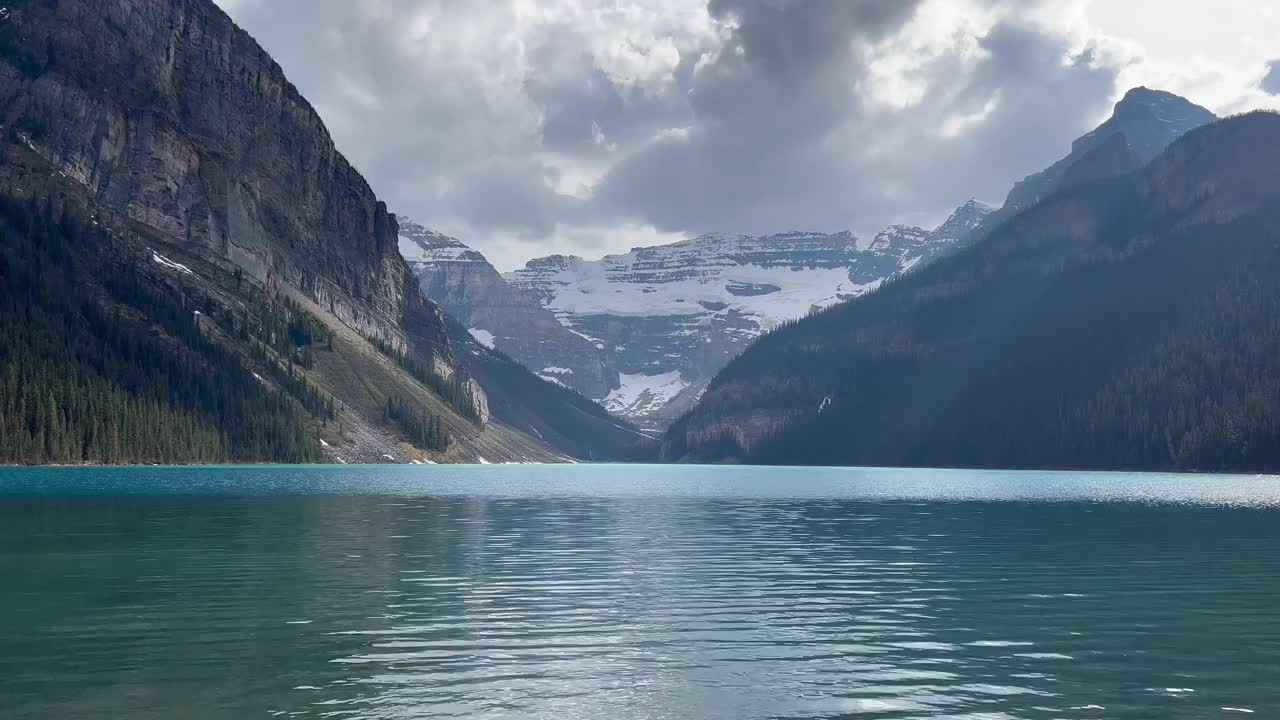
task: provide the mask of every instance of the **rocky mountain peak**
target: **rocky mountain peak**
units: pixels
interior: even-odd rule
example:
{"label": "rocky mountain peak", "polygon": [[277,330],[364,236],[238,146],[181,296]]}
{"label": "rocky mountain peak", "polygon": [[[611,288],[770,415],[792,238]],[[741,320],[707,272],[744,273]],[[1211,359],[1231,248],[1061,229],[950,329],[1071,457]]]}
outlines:
{"label": "rocky mountain peak", "polygon": [[1143,108],[1154,110],[1165,109],[1185,110],[1195,112],[1208,111],[1180,96],[1167,91],[1142,86],[1138,86],[1128,90],[1121,99],[1114,106],[1113,114],[1120,115]]}
{"label": "rocky mountain peak", "polygon": [[463,262],[488,263],[484,256],[457,239],[429,229],[407,218],[399,217],[399,248],[401,255],[412,265],[416,263],[445,262]]}
{"label": "rocky mountain peak", "polygon": [[971,198],[954,211],[933,233],[936,239],[947,241],[959,239],[978,226],[996,208]]}
{"label": "rocky mountain peak", "polygon": [[1115,105],[1112,116],[1098,128],[1076,140],[1072,146],[1072,155],[1082,156],[1107,141],[1110,136],[1117,133],[1123,134],[1127,142],[1142,164],[1150,161],[1174,140],[1188,131],[1218,119],[1212,112],[1181,97],[1168,92],[1142,87],[1130,89]]}
{"label": "rocky mountain peak", "polygon": [[585,261],[581,256],[571,255],[554,254],[553,255],[532,259],[526,262],[525,270],[533,271],[550,270],[564,270]]}
{"label": "rocky mountain peak", "polygon": [[890,226],[877,234],[868,247],[869,252],[884,252],[894,249],[905,249],[919,244],[927,239],[929,232],[920,227],[899,224]]}
{"label": "rocky mountain peak", "polygon": [[1168,92],[1139,87],[1131,90],[1115,105],[1112,115],[1098,127],[1074,141],[1070,153],[1052,165],[1017,182],[1009,193],[1003,206],[988,215],[967,237],[968,243],[987,236],[1006,221],[1057,192],[1083,181],[1133,172],[1148,163],[1185,133],[1214,121],[1217,117],[1206,109]]}

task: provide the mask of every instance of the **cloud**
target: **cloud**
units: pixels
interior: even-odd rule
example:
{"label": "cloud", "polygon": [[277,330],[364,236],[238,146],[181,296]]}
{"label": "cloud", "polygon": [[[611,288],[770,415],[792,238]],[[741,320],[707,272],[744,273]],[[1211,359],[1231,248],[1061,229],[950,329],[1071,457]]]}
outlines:
{"label": "cloud", "polygon": [[1119,65],[1093,46],[1075,47],[1072,41],[1019,14],[991,11],[986,25],[965,27],[921,43],[930,11],[942,3],[807,3],[784,19],[779,6],[747,1],[734,9],[735,29],[717,55],[698,70],[690,89],[695,120],[687,132],[663,134],[619,163],[603,179],[598,194],[615,213],[646,221],[663,230],[768,232],[795,229],[838,229],[851,226],[864,234],[905,217],[935,218],[971,196],[1000,200],[1012,181],[1065,154],[1069,140],[1096,123],[1110,105]]}
{"label": "cloud", "polygon": [[[468,241],[505,269],[551,251],[593,255],[710,231],[770,232],[797,228],[871,233],[891,221],[935,222],[971,195],[998,202],[1014,180],[1064,155],[1071,140],[1102,119],[1142,55],[1140,45],[1110,38],[1087,25],[1085,0],[497,0],[479,3],[431,0],[218,0],[236,21],[256,36],[323,116],[341,149],[395,210]],[[1257,75],[1248,84],[1260,95]]]}

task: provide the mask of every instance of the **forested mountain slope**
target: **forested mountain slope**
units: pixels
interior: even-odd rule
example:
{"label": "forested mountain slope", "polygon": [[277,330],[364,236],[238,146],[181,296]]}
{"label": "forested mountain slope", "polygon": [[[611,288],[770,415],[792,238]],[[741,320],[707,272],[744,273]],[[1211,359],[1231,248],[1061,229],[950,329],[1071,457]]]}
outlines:
{"label": "forested mountain slope", "polygon": [[[22,211],[9,225],[10,249],[71,233],[82,239],[38,257],[9,253],[20,273],[0,293],[32,292],[61,319],[55,332],[19,334],[22,367],[45,362],[57,412],[25,412],[30,423],[99,426],[115,411],[66,389],[83,381],[83,392],[141,406],[146,418],[187,417],[195,430],[181,442],[157,449],[142,441],[103,456],[82,447],[79,453],[16,452],[8,461],[43,462],[52,459],[133,462],[221,459],[371,461],[545,461],[565,458],[567,450],[489,417],[487,393],[456,355],[440,308],[423,298],[399,250],[397,220],[335,147],[321,120],[266,52],[209,0],[28,0],[7,3],[0,27],[0,193]],[[148,362],[184,369],[136,383],[125,361],[139,352],[129,337],[145,343]],[[288,437],[246,446],[231,431],[260,421],[288,429]],[[185,398],[182,390],[201,373],[220,379],[209,389]],[[61,274],[68,300],[48,297],[47,273]],[[53,363],[50,352],[81,344],[87,353]],[[12,314],[31,298],[6,294],[3,307]],[[121,324],[103,327],[98,316],[113,317],[118,308]],[[168,320],[177,307],[190,315],[180,323]],[[121,295],[116,280],[141,287]],[[46,218],[37,227],[25,222],[26,215]]]}
{"label": "forested mountain slope", "polygon": [[1280,116],[1256,112],[1192,130],[1139,172],[1088,182],[1051,196],[1000,226],[980,243],[858,300],[824,311],[763,338],[721,373],[696,408],[672,427],[663,446],[666,459],[814,464],[1271,470],[1280,469],[1280,294],[1274,281],[1280,271]]}
{"label": "forested mountain slope", "polygon": [[[100,230],[64,218],[54,219],[47,208],[0,199],[0,463],[148,463],[258,461],[317,462],[323,455],[306,422],[306,411],[284,391],[267,391],[243,361],[200,332],[200,303],[182,293],[160,287],[129,261],[98,256],[99,248],[112,248],[113,240]],[[326,421],[333,418],[335,409],[326,397],[314,409]]]}

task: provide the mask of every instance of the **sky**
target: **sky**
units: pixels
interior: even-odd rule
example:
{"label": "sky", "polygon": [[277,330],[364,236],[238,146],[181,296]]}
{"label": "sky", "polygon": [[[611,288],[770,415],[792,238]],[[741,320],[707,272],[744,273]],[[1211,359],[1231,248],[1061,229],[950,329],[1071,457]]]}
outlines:
{"label": "sky", "polygon": [[866,238],[893,222],[933,227],[970,197],[999,205],[1014,181],[1066,155],[1072,140],[1100,123],[1127,88],[1142,85],[1176,92],[1221,114],[1280,105],[1280,1],[1201,0],[353,0],[215,0],[261,43],[318,111],[343,152],[396,212],[472,245],[503,271],[554,252],[592,257],[714,232],[765,234],[792,230],[853,231]]}

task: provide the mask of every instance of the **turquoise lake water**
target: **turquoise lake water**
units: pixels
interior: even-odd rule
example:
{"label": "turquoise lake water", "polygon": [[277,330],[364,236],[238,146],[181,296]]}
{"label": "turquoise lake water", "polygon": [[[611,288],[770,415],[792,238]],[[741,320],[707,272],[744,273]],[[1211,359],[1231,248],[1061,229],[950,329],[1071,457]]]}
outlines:
{"label": "turquoise lake water", "polygon": [[1269,477],[955,471],[574,466],[300,468],[0,469],[0,718],[671,718],[1189,718],[1280,717],[1280,479]]}

